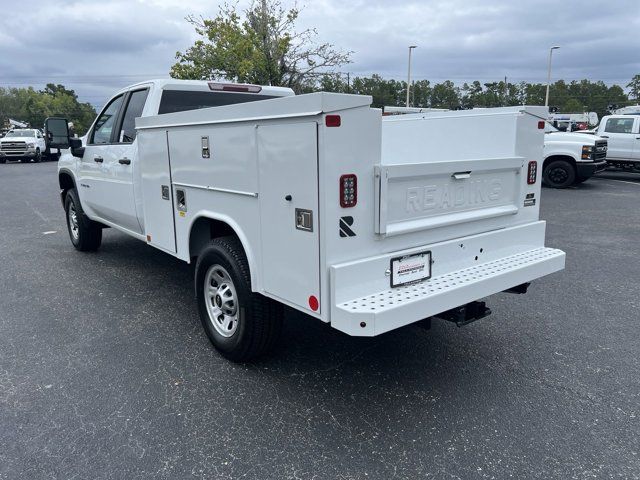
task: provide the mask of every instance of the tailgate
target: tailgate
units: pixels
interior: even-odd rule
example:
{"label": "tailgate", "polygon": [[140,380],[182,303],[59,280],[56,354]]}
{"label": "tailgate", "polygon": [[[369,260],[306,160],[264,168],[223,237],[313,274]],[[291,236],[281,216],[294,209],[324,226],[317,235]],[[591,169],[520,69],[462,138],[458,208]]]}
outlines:
{"label": "tailgate", "polygon": [[[517,214],[520,195],[521,173],[525,160],[521,157],[504,158],[383,165],[375,166],[376,183],[375,200],[376,213],[375,232],[389,236],[464,223],[474,222],[486,219]],[[476,230],[477,224],[470,224],[470,230]]]}

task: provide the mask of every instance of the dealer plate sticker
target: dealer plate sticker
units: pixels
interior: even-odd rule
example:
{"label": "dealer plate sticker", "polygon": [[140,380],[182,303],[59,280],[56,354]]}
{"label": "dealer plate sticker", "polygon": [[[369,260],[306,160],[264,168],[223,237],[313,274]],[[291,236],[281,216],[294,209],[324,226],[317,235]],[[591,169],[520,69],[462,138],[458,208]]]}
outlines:
{"label": "dealer plate sticker", "polygon": [[416,254],[393,258],[391,261],[391,288],[396,287],[425,280],[431,278],[431,251]]}

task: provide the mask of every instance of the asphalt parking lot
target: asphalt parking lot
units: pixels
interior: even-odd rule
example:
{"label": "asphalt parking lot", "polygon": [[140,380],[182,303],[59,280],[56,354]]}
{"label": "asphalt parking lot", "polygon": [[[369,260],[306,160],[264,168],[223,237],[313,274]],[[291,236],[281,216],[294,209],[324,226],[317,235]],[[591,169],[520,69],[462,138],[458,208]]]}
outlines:
{"label": "asphalt parking lot", "polygon": [[414,325],[373,339],[350,338],[316,321],[289,313],[279,353],[255,365],[233,365],[215,354],[200,326],[193,297],[192,267],[110,229],[105,231],[102,249],[96,254],[77,253],[69,242],[57,188],[55,163],[0,165],[3,212],[0,227],[0,479],[77,478],[355,479],[460,478],[640,478],[640,260],[640,175],[605,173],[572,190],[543,190],[542,217],[548,221],[547,244],[567,251],[567,270],[535,282],[527,295],[500,294],[489,299],[494,315],[463,328],[437,321],[429,332]]}

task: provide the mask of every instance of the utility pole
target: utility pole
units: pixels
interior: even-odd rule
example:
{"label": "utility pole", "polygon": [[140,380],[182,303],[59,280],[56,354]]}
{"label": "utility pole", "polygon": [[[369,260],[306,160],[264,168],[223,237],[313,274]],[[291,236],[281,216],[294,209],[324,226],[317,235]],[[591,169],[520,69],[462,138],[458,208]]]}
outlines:
{"label": "utility pole", "polygon": [[549,51],[548,66],[548,73],[546,91],[545,102],[545,106],[548,106],[549,96],[549,92],[551,77],[551,68],[552,56],[553,50],[561,48],[558,46],[552,46]]}
{"label": "utility pole", "polygon": [[507,106],[508,89],[507,82],[507,76],[505,76],[504,79],[504,87],[503,102],[503,106]]}
{"label": "utility pole", "polygon": [[411,75],[411,61],[412,49],[414,49],[418,47],[414,45],[407,47],[409,48],[408,67],[407,93],[406,98],[406,107],[410,107],[410,95]]}

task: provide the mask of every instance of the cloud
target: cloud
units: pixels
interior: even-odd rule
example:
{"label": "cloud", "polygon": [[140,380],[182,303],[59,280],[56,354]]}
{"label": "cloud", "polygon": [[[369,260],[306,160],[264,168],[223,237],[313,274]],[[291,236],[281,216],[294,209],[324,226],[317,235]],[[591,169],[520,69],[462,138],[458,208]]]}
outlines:
{"label": "cloud", "polygon": [[[343,68],[353,74],[369,75],[373,73],[401,79],[406,77],[408,45],[417,45],[413,58],[413,76],[417,79],[465,81],[493,81],[508,76],[511,81],[545,82],[548,48],[553,44],[562,48],[554,53],[553,78],[602,80],[625,85],[632,76],[640,72],[640,38],[634,34],[640,26],[640,11],[636,0],[621,0],[604,4],[595,1],[563,2],[544,0],[350,0],[308,0],[297,23],[299,28],[317,28],[319,40],[353,52],[353,63]],[[41,86],[48,82],[61,83],[76,90],[82,99],[99,106],[118,88],[152,77],[167,76],[177,51],[185,50],[195,39],[193,28],[183,20],[187,14],[215,16],[218,5],[208,0],[57,0],[24,0],[4,7],[0,22],[0,86]],[[240,0],[241,9],[249,4],[249,0]],[[285,6],[293,5],[287,0],[282,0]]]}

